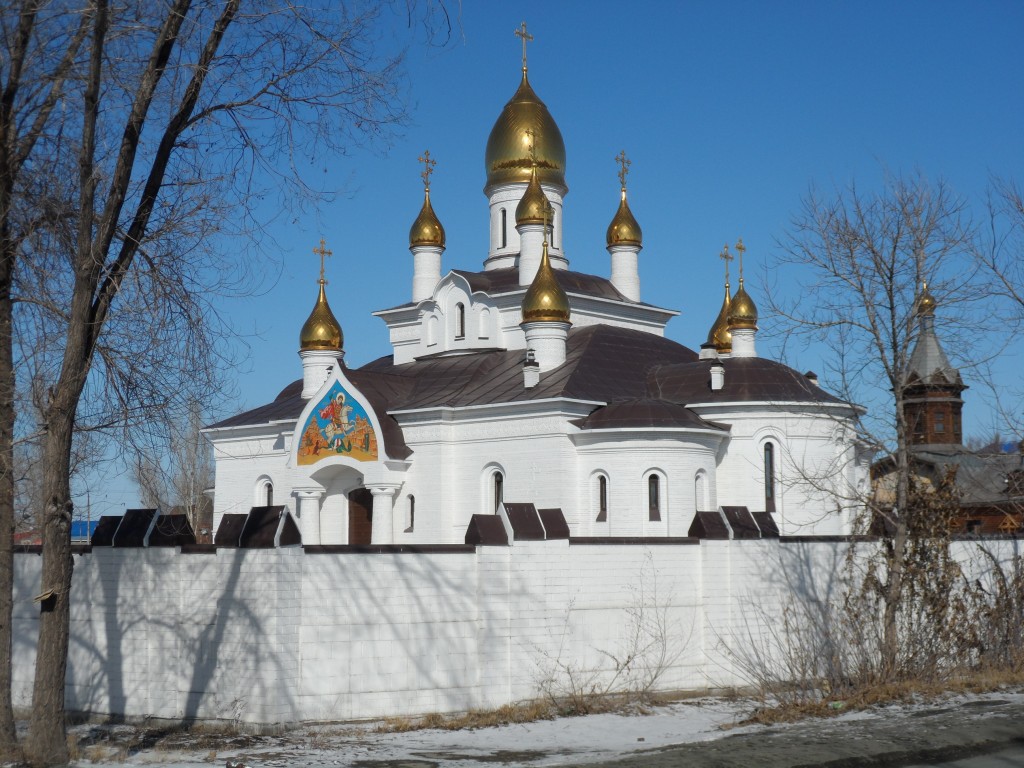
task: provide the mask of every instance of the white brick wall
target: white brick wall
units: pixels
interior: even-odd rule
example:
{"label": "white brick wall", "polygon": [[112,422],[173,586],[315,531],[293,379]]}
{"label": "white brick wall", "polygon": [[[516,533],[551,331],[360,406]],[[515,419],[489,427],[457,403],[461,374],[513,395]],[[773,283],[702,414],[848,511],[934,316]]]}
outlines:
{"label": "white brick wall", "polygon": [[[219,550],[214,554],[181,554],[172,549],[98,549],[76,557],[67,702],[71,709],[139,716],[221,718],[263,722],[379,717],[494,706],[535,696],[546,670],[608,671],[608,656],[628,651],[631,622],[636,610],[660,611],[669,628],[669,654],[674,661],[659,682],[662,688],[699,688],[743,684],[736,652],[769,638],[782,607],[793,595],[821,601],[836,597],[846,544],[829,542],[705,541],[698,544],[571,544],[562,540],[450,553],[307,554],[300,548],[269,550]],[[30,703],[38,612],[39,555],[16,555],[13,668],[15,705]],[[1000,558],[1011,555],[1015,541],[986,543]],[[974,543],[955,544],[960,557],[976,555]],[[971,577],[985,577],[985,562],[975,558]]]}

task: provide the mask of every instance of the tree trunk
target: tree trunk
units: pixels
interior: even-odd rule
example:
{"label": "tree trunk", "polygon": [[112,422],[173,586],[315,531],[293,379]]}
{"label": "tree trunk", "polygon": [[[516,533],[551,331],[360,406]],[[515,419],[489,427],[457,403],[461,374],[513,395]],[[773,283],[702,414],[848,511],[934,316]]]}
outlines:
{"label": "tree trunk", "polygon": [[899,615],[903,602],[906,553],[908,542],[908,516],[910,459],[904,406],[902,396],[896,396],[896,485],[895,504],[891,514],[894,530],[890,544],[891,550],[885,554],[887,575],[883,598],[884,603],[883,626],[882,670],[887,679],[898,673],[899,633]]}
{"label": "tree trunk", "polygon": [[42,537],[42,565],[40,617],[30,730],[25,752],[29,762],[36,766],[65,765],[69,760],[64,705],[70,618],[70,595],[73,564],[70,535],[73,506],[70,490],[70,460],[74,421],[74,399],[65,397],[50,407],[47,422],[48,431],[44,455],[44,484],[46,504],[43,514]]}
{"label": "tree trunk", "polygon": [[0,289],[0,761],[15,760],[19,757],[12,703],[12,629],[13,583],[14,485],[13,443],[14,423],[14,391],[15,379],[12,361],[12,335],[9,264],[5,264],[0,270],[0,286],[6,286],[6,290]]}

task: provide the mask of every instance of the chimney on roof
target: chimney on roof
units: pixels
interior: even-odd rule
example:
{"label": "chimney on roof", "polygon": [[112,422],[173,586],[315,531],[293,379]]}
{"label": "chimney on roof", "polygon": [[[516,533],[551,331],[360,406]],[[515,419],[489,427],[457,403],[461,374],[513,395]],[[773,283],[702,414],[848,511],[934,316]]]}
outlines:
{"label": "chimney on roof", "polygon": [[724,366],[719,362],[715,362],[711,367],[710,371],[711,375],[711,387],[712,391],[718,391],[722,390],[724,386],[725,372]]}
{"label": "chimney on roof", "polygon": [[714,360],[719,358],[719,354],[716,345],[711,342],[706,342],[700,346],[699,360],[711,359]]}
{"label": "chimney on roof", "polygon": [[526,356],[523,362],[524,387],[529,390],[539,384],[540,376],[540,366],[536,358],[535,352],[532,348],[526,350]]}
{"label": "chimney on roof", "polygon": [[817,374],[812,371],[809,371],[804,374],[808,381],[815,386],[820,386],[819,380]]}

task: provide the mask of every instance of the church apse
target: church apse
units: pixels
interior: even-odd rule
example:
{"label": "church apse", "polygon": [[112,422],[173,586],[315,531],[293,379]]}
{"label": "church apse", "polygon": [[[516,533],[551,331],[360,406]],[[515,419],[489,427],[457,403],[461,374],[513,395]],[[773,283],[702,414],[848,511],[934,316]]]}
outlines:
{"label": "church apse", "polygon": [[310,465],[329,457],[345,457],[357,461],[372,462],[378,460],[378,438],[366,409],[336,380],[312,410],[302,430],[297,455],[299,465]]}

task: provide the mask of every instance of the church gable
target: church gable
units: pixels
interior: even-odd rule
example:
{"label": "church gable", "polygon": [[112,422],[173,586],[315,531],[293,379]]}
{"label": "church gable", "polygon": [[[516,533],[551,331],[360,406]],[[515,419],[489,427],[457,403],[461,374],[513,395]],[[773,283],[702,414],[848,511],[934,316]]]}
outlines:
{"label": "church gable", "polygon": [[473,291],[468,281],[458,273],[450,272],[436,286],[432,300],[424,304],[421,316],[423,326],[420,356],[454,351],[489,348],[500,346],[497,336],[497,312],[486,293]]}
{"label": "church gable", "polygon": [[298,420],[293,444],[295,448],[294,463],[298,466],[306,466],[333,459],[348,462],[376,462],[384,458],[379,420],[368,400],[340,373],[334,373],[309,403]]}

